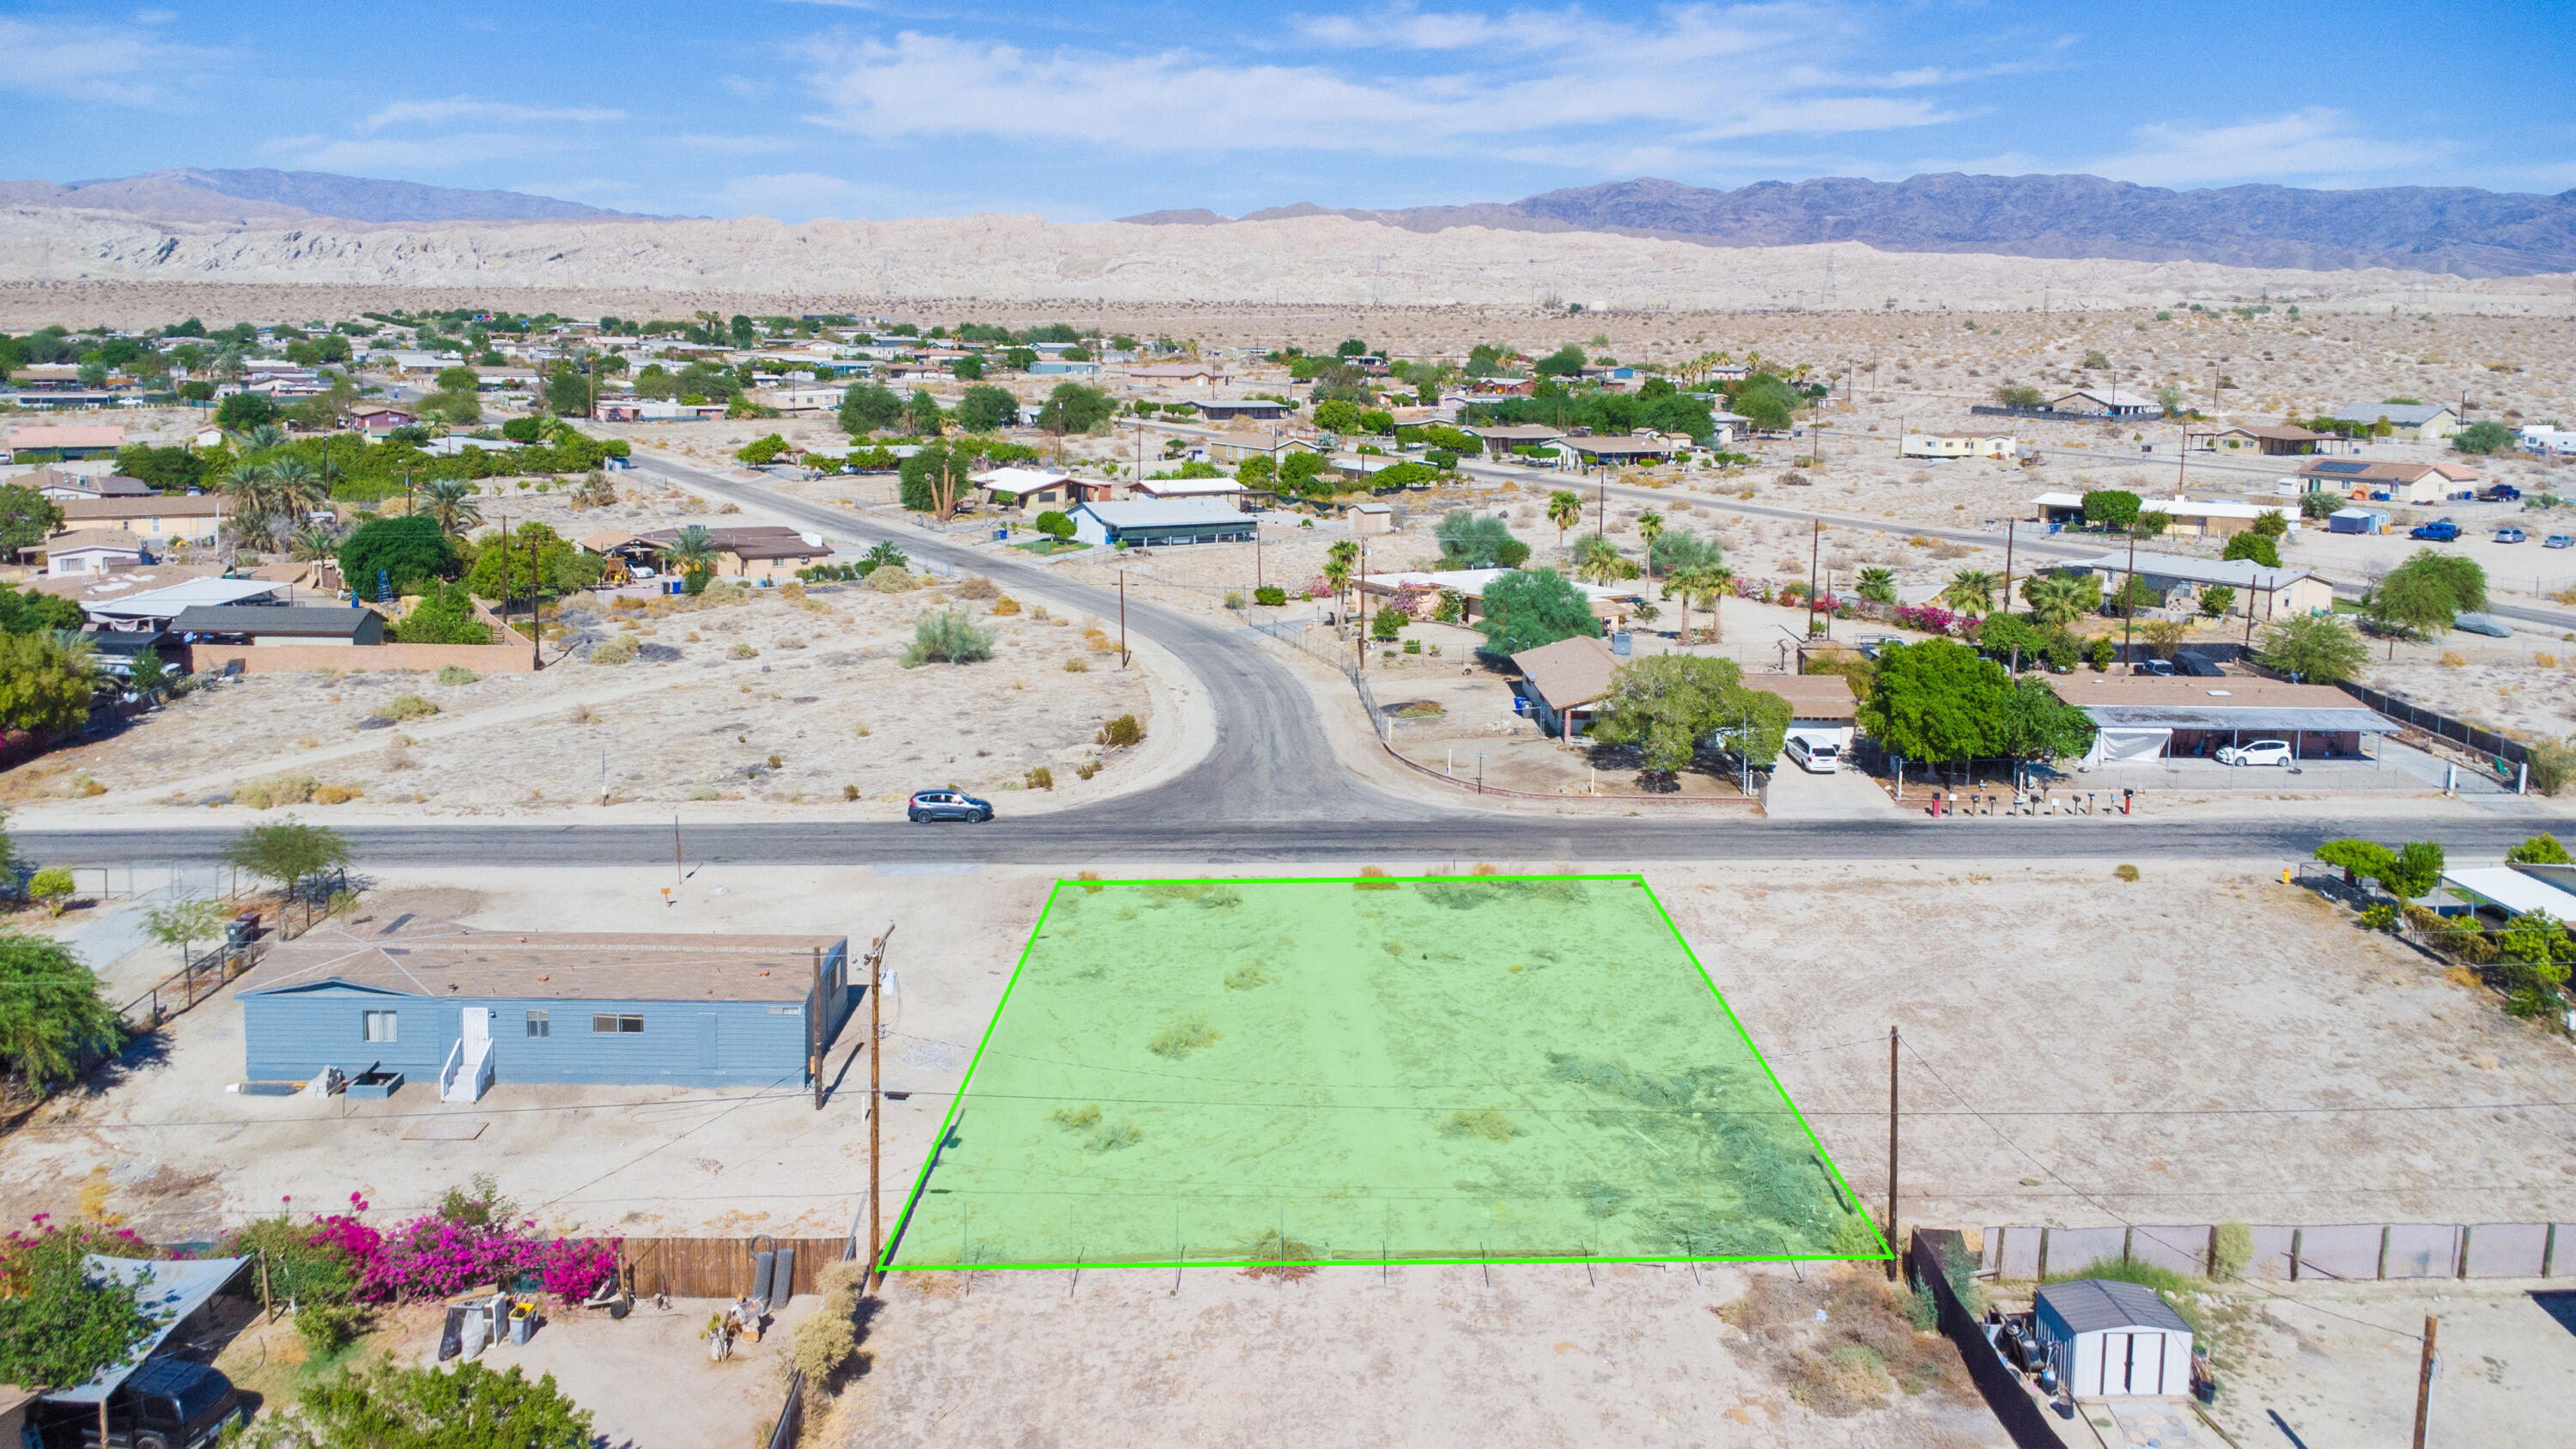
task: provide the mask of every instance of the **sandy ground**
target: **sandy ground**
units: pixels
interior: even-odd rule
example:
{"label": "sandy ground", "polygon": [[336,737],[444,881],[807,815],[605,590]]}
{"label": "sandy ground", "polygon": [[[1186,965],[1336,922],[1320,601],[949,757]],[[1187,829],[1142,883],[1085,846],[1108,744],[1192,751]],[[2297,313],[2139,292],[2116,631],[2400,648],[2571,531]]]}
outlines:
{"label": "sandy ground", "polygon": [[[1917,1394],[1887,1393],[1861,1412],[1829,1417],[1807,1406],[1794,1363],[1831,1347],[1838,1323],[1807,1318],[1789,1347],[1756,1338],[1716,1314],[1745,1295],[1754,1274],[1731,1268],[1609,1266],[1594,1270],[1509,1265],[1480,1268],[1328,1269],[1286,1284],[1229,1272],[1112,1271],[894,1275],[865,1339],[872,1367],[846,1391],[839,1443],[925,1438],[958,1445],[1047,1446],[1117,1440],[1134,1443],[1538,1446],[1583,1443],[1926,1446],[1954,1449],[2008,1442],[1965,1383],[1955,1352],[1935,1338],[1923,1350],[1947,1364],[1943,1386]],[[1778,1272],[1794,1302],[1826,1311],[1831,1274]]]}
{"label": "sandy ground", "polygon": [[[627,632],[678,657],[609,666],[571,658],[536,674],[490,674],[468,684],[440,685],[434,673],[254,674],[181,698],[108,739],[53,753],[0,779],[12,800],[82,816],[190,806],[256,813],[233,799],[245,782],[299,776],[359,791],[365,810],[410,807],[409,813],[597,814],[604,784],[613,801],[658,808],[676,800],[893,809],[908,791],[952,784],[980,794],[1023,791],[1030,769],[1048,767],[1055,787],[1006,798],[1005,810],[1051,808],[1117,791],[1156,753],[1156,713],[1148,666],[1121,671],[1081,620],[993,613],[997,600],[959,598],[953,587],[888,594],[856,585],[818,586],[800,599],[758,590],[725,603],[654,599],[649,609],[621,610],[576,596],[561,615],[577,634],[604,640]],[[996,634],[993,660],[982,664],[901,666],[917,616],[953,605]],[[1102,722],[1131,712],[1146,726],[1147,744],[1121,750],[1096,743]],[[362,727],[415,695],[438,706],[438,714],[385,727]],[[82,775],[108,788],[103,796],[65,799]]]}

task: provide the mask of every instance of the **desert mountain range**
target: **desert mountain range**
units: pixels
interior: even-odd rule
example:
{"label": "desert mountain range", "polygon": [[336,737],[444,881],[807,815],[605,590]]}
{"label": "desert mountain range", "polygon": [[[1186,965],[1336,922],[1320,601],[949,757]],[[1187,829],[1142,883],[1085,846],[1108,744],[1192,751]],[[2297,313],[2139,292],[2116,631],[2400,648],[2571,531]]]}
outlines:
{"label": "desert mountain range", "polygon": [[[1886,183],[1848,178],[1759,183],[1729,191],[1646,178],[1548,192],[1513,202],[1384,210],[1332,209],[1306,203],[1251,212],[1240,220],[1261,221],[1330,214],[1426,233],[1463,226],[1532,231],[1594,231],[1734,247],[1763,247],[1858,241],[1882,251],[1997,254],[2046,258],[2208,262],[2233,266],[2322,270],[2385,267],[2483,277],[2576,271],[2576,190],[2553,196],[2454,188],[2300,189],[2262,184],[2180,192],[2080,175],[1976,176],[1950,173]],[[1221,225],[1230,219],[1205,210],[1151,212],[1123,220],[1151,224]]]}
{"label": "desert mountain range", "polygon": [[622,217],[628,215],[564,200],[507,190],[469,190],[305,171],[169,168],[127,178],[60,183],[38,180],[0,181],[0,207],[75,208],[186,222],[251,222],[320,218],[391,224]]}

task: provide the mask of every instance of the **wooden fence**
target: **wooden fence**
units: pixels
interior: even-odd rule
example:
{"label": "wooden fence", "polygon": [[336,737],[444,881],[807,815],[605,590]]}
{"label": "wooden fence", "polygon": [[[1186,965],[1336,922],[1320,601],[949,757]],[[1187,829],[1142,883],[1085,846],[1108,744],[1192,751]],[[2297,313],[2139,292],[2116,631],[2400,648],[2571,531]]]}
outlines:
{"label": "wooden fence", "polygon": [[754,1253],[766,1245],[795,1252],[791,1292],[804,1295],[818,1291],[818,1273],[825,1264],[842,1259],[848,1246],[846,1238],[739,1238],[631,1238],[624,1241],[620,1252],[635,1293],[642,1297],[662,1292],[680,1298],[738,1299],[751,1293],[754,1282]]}

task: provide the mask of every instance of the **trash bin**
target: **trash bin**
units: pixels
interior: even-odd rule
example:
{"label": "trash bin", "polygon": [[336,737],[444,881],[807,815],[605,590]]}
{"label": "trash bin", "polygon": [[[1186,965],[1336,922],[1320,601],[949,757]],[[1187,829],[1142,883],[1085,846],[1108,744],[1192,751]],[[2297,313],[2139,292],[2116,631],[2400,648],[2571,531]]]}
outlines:
{"label": "trash bin", "polygon": [[528,1343],[533,1331],[536,1307],[532,1301],[522,1300],[515,1303],[509,1314],[509,1336],[512,1346],[523,1346]]}

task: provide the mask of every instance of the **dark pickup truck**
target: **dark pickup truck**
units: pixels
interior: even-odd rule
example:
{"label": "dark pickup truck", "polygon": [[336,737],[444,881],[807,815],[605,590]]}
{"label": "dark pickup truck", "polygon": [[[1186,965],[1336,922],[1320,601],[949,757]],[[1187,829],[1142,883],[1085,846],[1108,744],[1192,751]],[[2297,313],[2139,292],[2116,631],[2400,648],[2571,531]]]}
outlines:
{"label": "dark pickup truck", "polygon": [[[234,1419],[246,1417],[238,1392],[225,1375],[209,1366],[176,1357],[149,1359],[117,1386],[107,1403],[105,1449],[197,1449],[215,1443]],[[21,1438],[28,1449],[100,1449],[100,1415],[96,1404],[68,1404],[41,1399],[31,1404]]]}
{"label": "dark pickup truck", "polygon": [[2476,495],[2480,501],[2491,502],[2501,502],[2518,501],[2522,496],[2521,490],[2510,484],[2499,483],[2490,486]]}

